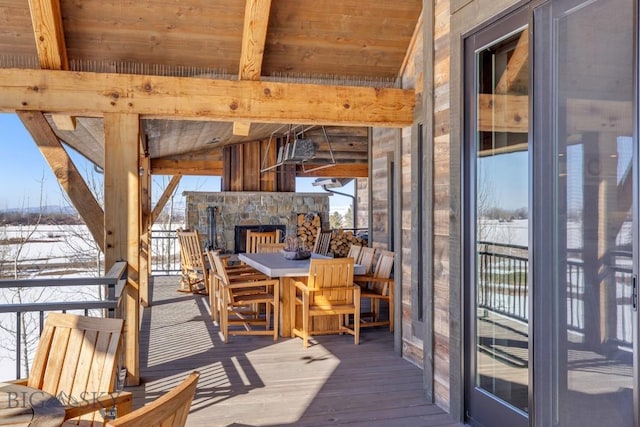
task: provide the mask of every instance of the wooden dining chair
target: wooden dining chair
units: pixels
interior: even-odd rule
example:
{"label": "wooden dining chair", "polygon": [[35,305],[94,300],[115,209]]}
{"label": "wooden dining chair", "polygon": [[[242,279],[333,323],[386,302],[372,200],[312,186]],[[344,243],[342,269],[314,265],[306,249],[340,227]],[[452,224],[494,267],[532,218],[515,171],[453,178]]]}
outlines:
{"label": "wooden dining chair", "polygon": [[220,254],[220,250],[206,249],[206,254],[209,266],[209,281],[211,289],[209,293],[209,303],[211,311],[211,317],[214,322],[219,322],[219,318],[218,311],[221,297],[219,281],[217,273],[217,268],[214,255],[218,255],[228,277],[230,281],[242,281],[269,278],[255,269],[245,264],[229,265],[225,263]]}
{"label": "wooden dining chair", "polygon": [[[370,311],[366,313],[361,313],[362,327],[388,325],[391,332],[394,330],[394,318],[393,314],[394,306],[394,280],[391,276],[394,263],[394,252],[383,250],[380,252],[376,266],[372,274],[364,275],[354,275],[354,282],[362,287],[361,296],[363,300],[368,299],[370,303]],[[388,320],[381,320],[380,313],[380,300],[386,300],[388,307]],[[372,320],[367,322],[367,318]]]}
{"label": "wooden dining chair", "polygon": [[[294,324],[296,318],[296,307],[301,305],[302,311],[301,327],[293,326],[292,331],[293,336],[300,336],[303,341],[303,346],[307,349],[309,337],[314,335],[314,317],[338,315],[339,321],[335,330],[322,328],[321,334],[334,333],[348,333],[354,336],[354,343],[359,345],[360,317],[360,287],[353,283],[354,258],[345,258],[325,259],[311,258],[307,281],[294,280],[295,291],[294,302],[290,307],[291,311],[290,315]],[[348,326],[348,319],[352,314],[354,318],[353,328]]]}
{"label": "wooden dining chair", "polygon": [[[230,335],[273,335],[274,342],[278,337],[280,298],[279,291],[279,279],[274,279],[242,275],[232,278],[225,268],[219,254],[213,254],[216,271],[217,286],[219,293],[217,300],[220,327],[223,335],[223,340],[226,344]],[[241,326],[243,329],[230,329],[230,326]],[[264,325],[264,329],[255,329],[255,326]],[[273,312],[273,322],[271,322],[271,312]],[[259,309],[264,304],[264,310]],[[273,329],[269,330],[272,323]]]}
{"label": "wooden dining chair", "polygon": [[270,243],[279,243],[281,239],[281,230],[276,230],[267,232],[263,232],[248,230],[246,237],[246,244],[245,253],[257,253],[257,244]]}
{"label": "wooden dining chair", "polygon": [[256,252],[259,253],[278,253],[282,251],[285,247],[285,243],[258,243],[256,247]]}
{"label": "wooden dining chair", "polygon": [[205,259],[205,255],[197,229],[192,231],[177,229],[177,233],[181,257],[181,270],[182,274],[181,287],[178,291],[205,294],[209,294],[210,288],[208,269],[208,264]]}
{"label": "wooden dining chair", "polygon": [[198,371],[194,371],[180,384],[167,393],[150,403],[123,416],[118,416],[115,420],[109,421],[105,426],[110,427],[181,427],[185,426],[200,374]]}
{"label": "wooden dining chair", "polygon": [[29,378],[13,382],[38,389],[55,396],[65,407],[65,419],[70,424],[79,424],[87,426],[104,424],[104,417],[99,409],[115,407],[120,414],[130,412],[132,407],[132,395],[128,392],[115,392],[117,364],[120,353],[120,348],[123,325],[123,319],[90,317],[52,312],[48,314],[43,329],[33,360]]}
{"label": "wooden dining chair", "polygon": [[316,238],[312,251],[313,253],[322,255],[326,256],[329,254],[332,235],[333,234],[331,230],[323,230],[320,228],[318,228],[318,232]]}

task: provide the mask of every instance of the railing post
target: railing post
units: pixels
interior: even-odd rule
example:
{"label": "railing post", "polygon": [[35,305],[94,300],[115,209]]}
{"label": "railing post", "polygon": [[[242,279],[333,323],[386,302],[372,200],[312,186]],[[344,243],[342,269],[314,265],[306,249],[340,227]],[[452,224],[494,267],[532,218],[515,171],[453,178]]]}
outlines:
{"label": "railing post", "polygon": [[21,342],[20,338],[21,334],[21,312],[16,312],[16,379],[20,378],[21,348]]}

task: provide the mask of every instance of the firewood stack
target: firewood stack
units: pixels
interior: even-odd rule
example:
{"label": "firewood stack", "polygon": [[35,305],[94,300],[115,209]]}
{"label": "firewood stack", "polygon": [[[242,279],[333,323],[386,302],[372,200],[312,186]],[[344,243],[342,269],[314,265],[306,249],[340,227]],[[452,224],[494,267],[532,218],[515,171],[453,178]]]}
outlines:
{"label": "firewood stack", "polygon": [[[309,213],[307,214],[298,214],[297,219],[297,235],[300,241],[304,243],[308,250],[312,250],[318,231],[321,226],[321,220],[319,214],[315,213]],[[349,251],[350,246],[353,244],[364,246],[368,244],[367,240],[359,236],[354,235],[353,231],[345,231],[341,229],[334,229],[332,235],[330,246],[330,251],[334,257],[345,257]]]}

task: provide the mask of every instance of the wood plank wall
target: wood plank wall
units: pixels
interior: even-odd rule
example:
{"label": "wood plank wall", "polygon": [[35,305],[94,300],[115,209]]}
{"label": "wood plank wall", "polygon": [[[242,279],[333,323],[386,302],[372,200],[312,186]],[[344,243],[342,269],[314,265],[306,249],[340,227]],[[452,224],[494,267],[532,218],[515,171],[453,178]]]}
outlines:
{"label": "wood plank wall", "polygon": [[433,82],[434,87],[433,114],[433,155],[434,159],[433,172],[433,209],[434,225],[433,247],[434,343],[434,401],[445,410],[450,410],[450,319],[449,315],[450,293],[450,208],[451,187],[450,164],[450,53],[450,0],[436,0],[434,10],[434,59]]}
{"label": "wood plank wall", "polygon": [[256,141],[248,143],[229,145],[223,148],[223,171],[221,187],[222,191],[268,191],[295,192],[295,165],[286,165],[260,173],[264,157],[264,153],[268,150],[265,166],[269,166],[275,164],[279,142],[270,144],[266,141]]}

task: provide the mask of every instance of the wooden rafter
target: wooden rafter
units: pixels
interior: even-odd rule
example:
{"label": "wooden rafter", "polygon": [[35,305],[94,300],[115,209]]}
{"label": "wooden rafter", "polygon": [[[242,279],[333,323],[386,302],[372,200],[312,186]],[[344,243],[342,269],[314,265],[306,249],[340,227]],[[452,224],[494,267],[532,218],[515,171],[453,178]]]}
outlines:
{"label": "wooden rafter", "polygon": [[43,114],[39,112],[30,112],[18,111],[17,114],[32,137],[50,166],[60,185],[64,190],[84,220],[95,241],[99,246],[104,252],[104,212],[81,175],[76,168],[66,151],[49,125]]}
{"label": "wooden rafter", "polygon": [[[239,79],[256,81],[260,80],[264,50],[268,25],[271,0],[246,0],[243,32],[240,63],[239,68]],[[235,121],[233,128],[233,134],[245,136],[249,135],[250,129],[250,122],[244,121]]]}
{"label": "wooden rafter", "polygon": [[[64,70],[69,70],[68,58],[66,48],[59,0],[29,0],[29,5],[39,62],[41,69]],[[76,125],[76,121],[74,117],[66,115],[53,115],[52,118],[58,129],[63,130],[75,130]]]}
{"label": "wooden rafter", "polygon": [[186,77],[170,77],[123,74],[75,72],[48,70],[0,69],[0,112],[13,112],[19,110],[31,110],[96,117],[109,113],[133,113],[152,118],[230,121],[243,120],[270,123],[345,125],[399,128],[409,126],[414,122],[415,90],[384,88],[274,82],[217,80]]}

